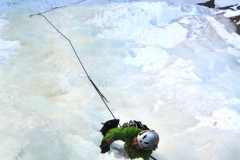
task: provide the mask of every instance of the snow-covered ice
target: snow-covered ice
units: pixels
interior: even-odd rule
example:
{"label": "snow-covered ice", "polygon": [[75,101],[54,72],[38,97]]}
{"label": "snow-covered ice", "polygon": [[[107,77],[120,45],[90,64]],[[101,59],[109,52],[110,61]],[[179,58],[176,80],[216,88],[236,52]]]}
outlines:
{"label": "snow-covered ice", "polygon": [[[226,11],[225,15],[217,15],[218,11],[204,7],[190,4],[180,4],[180,2],[190,3],[190,1],[180,1],[176,3],[159,2],[153,1],[149,2],[143,1],[127,3],[120,1],[103,1],[84,1],[84,5],[76,5],[51,11],[44,14],[55,27],[70,39],[88,74],[108,100],[108,104],[114,115],[121,120],[121,124],[132,119],[141,121],[151,129],[156,130],[160,136],[159,148],[151,155],[159,160],[235,160],[240,156],[240,49],[240,37],[234,32],[234,28],[227,19],[227,14],[238,14]],[[0,111],[0,159],[7,160],[70,160],[89,159],[103,160],[124,159],[121,153],[114,151],[101,155],[99,147],[102,136],[99,131],[105,121],[113,118],[90,82],[72,49],[70,43],[62,36],[41,16],[28,16],[58,5],[64,5],[76,1],[58,1],[48,0],[36,2],[29,0],[24,1],[18,0],[12,1],[6,0],[0,2]],[[223,1],[215,0],[218,5],[223,5]],[[114,146],[123,145],[119,141]],[[235,4],[234,0],[228,4]],[[200,0],[195,2],[204,2]]]}

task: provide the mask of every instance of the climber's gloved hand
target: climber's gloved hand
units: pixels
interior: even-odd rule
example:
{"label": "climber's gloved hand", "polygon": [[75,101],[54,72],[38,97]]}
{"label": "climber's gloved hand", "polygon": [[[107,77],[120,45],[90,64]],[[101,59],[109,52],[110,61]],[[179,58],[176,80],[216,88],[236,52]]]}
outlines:
{"label": "climber's gloved hand", "polygon": [[101,152],[101,153],[105,153],[109,151],[110,151],[110,147],[106,141],[102,141],[100,146]]}

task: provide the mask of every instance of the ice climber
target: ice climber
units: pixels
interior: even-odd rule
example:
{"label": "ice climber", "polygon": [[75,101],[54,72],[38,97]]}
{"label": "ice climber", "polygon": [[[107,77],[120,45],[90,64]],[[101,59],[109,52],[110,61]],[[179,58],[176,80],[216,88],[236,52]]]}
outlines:
{"label": "ice climber", "polygon": [[159,137],[157,133],[153,130],[143,130],[139,128],[135,127],[130,127],[122,126],[124,127],[120,127],[114,128],[109,130],[105,133],[100,146],[101,150],[101,153],[105,153],[109,151],[110,151],[110,146],[113,141],[117,140],[121,140],[125,142],[124,144],[124,148],[125,150],[128,154],[129,158],[133,159],[136,158],[142,158],[145,160],[149,160],[150,157],[152,153],[152,151],[156,149],[159,141]]}

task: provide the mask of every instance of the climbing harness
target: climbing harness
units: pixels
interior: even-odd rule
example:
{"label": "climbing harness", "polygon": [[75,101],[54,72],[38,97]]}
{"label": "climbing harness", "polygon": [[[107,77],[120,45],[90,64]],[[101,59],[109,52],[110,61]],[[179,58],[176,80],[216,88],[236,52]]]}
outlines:
{"label": "climbing harness", "polygon": [[139,128],[143,130],[150,130],[146,125],[141,123],[141,121],[131,120],[129,122],[125,122],[123,125],[123,127],[134,127]]}

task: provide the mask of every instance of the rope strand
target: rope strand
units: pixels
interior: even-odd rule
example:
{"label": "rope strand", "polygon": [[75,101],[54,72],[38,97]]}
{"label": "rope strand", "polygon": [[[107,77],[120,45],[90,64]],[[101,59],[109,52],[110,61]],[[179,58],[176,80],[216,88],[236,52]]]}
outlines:
{"label": "rope strand", "polygon": [[75,4],[81,3],[87,0],[83,0],[81,1],[67,5],[58,7],[51,8],[51,9],[41,13],[35,14],[30,15],[30,17],[34,15],[37,15],[46,13],[56,9],[67,7],[73,5],[77,5]]}
{"label": "rope strand", "polygon": [[115,119],[116,119],[109,107],[106,102],[108,102],[106,98],[100,91],[94,83],[87,72],[77,53],[73,45],[72,44],[71,40],[68,38],[61,32],[50,22],[46,16],[42,15],[42,14],[47,12],[42,12],[44,13],[40,13],[31,15],[29,16],[31,17],[36,15],[44,17],[47,22],[59,33],[66,39],[68,40],[78,60],[87,76],[89,80],[90,81],[97,92],[108,109],[111,114],[114,118]]}

